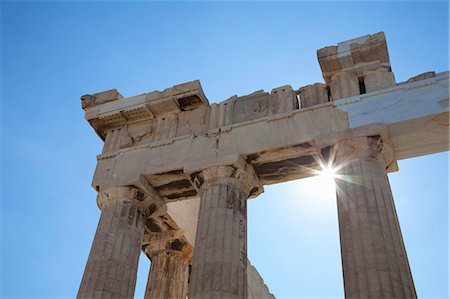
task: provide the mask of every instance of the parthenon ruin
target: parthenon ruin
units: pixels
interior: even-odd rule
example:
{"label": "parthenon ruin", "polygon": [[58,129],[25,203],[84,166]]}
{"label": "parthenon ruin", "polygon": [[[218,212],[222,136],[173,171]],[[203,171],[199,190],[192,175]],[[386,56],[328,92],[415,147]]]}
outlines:
{"label": "parthenon ruin", "polygon": [[387,173],[397,171],[397,160],[449,150],[449,73],[423,73],[400,83],[396,82],[391,67],[384,33],[380,32],[319,49],[317,55],[325,83],[317,83],[294,90],[289,84],[272,89],[270,93],[260,90],[245,96],[233,96],[223,102],[210,104],[198,80],[124,99],[117,89],[81,97],[86,119],[104,142],[92,183],[98,193],[97,203],[102,212],[77,298],[133,298],[139,257],[142,250],[151,260],[145,298],[256,298],[274,298],[256,270],[247,259],[247,199],[256,197],[264,191],[263,186],[316,175],[321,165],[331,163],[337,169],[336,188],[345,298],[417,298],[416,293],[388,179]]}

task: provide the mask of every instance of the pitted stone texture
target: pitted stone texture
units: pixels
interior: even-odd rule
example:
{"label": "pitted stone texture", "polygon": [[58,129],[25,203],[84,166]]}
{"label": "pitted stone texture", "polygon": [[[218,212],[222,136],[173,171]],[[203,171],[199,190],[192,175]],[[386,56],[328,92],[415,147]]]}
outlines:
{"label": "pitted stone texture", "polygon": [[181,252],[169,251],[160,251],[151,256],[151,266],[148,278],[145,296],[144,299],[185,299],[188,291],[189,267],[188,261],[182,256]]}
{"label": "pitted stone texture", "polygon": [[208,184],[202,194],[199,215],[199,221],[197,231],[190,286],[190,297],[194,299],[237,298],[243,299],[247,297],[247,280],[246,276],[247,258],[247,195],[239,189],[237,184],[226,184],[219,181],[215,184]]}
{"label": "pitted stone texture", "polygon": [[370,92],[387,88],[391,87],[396,85],[394,74],[385,68],[381,68],[376,70],[370,71],[365,71],[363,74],[365,88],[366,92]]}
{"label": "pitted stone texture", "polygon": [[327,103],[329,99],[328,96],[328,91],[326,85],[321,83],[316,83],[312,85],[305,86],[299,89],[300,99],[302,109],[303,108],[314,106],[320,104]]}
{"label": "pitted stone texture", "polygon": [[386,165],[380,151],[380,143],[372,136],[354,141],[345,141],[338,145],[336,166],[339,170],[339,177],[336,181],[337,185],[337,201],[345,294],[345,298],[417,298],[403,241],[392,195],[386,172]]}
{"label": "pitted stone texture", "polygon": [[114,201],[104,207],[102,213],[88,260],[77,297],[79,299],[108,298],[133,298],[136,281],[136,276],[141,243],[143,235],[145,218],[143,214],[132,201]]}
{"label": "pitted stone texture", "polygon": [[332,100],[335,100],[355,96],[360,94],[359,84],[358,77],[353,74],[345,72],[341,72],[334,75],[331,79],[330,88],[331,96]]}

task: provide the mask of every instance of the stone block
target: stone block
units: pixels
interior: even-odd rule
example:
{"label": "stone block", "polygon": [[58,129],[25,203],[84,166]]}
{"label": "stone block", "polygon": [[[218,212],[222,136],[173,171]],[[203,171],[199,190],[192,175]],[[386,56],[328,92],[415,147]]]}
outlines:
{"label": "stone block", "polygon": [[328,95],[328,91],[326,85],[321,83],[316,83],[312,85],[305,86],[299,89],[300,101],[302,109],[303,108],[310,107],[316,105],[325,103],[329,101]]}
{"label": "stone block", "polygon": [[363,74],[365,88],[366,92],[371,92],[377,90],[388,88],[396,85],[394,74],[385,68],[381,68],[373,71],[365,71]]}
{"label": "stone block", "polygon": [[426,72],[410,78],[410,79],[407,80],[407,83],[417,82],[418,81],[428,79],[434,77],[436,77],[436,73],[433,71],[429,71],[431,72]]}
{"label": "stone block", "polygon": [[201,133],[205,126],[205,121],[207,108],[208,107],[204,106],[197,109],[189,111],[183,111],[179,114],[178,118],[179,118],[177,131],[176,134],[177,136],[192,135],[197,136]]}
{"label": "stone block", "polygon": [[233,118],[233,123],[239,123],[256,119],[264,117],[268,115],[269,107],[269,94],[263,90],[259,90],[249,95],[237,98],[234,103]]}
{"label": "stone block", "polygon": [[176,132],[178,123],[178,115],[176,114],[169,114],[164,117],[156,119],[154,122],[154,133],[152,141],[154,141],[152,142],[166,140],[176,136]]}
{"label": "stone block", "polygon": [[146,106],[152,113],[155,117],[159,117],[164,114],[173,113],[177,113],[180,111],[177,102],[172,98],[174,97],[167,97],[159,99],[160,98],[153,99],[153,94],[149,94],[147,97],[146,102],[147,102]]}
{"label": "stone block", "polygon": [[115,89],[113,89],[108,91],[92,94],[83,95],[81,98],[82,103],[82,107],[85,111],[87,108],[102,104],[108,102],[114,101],[116,100],[123,99],[123,96]]}
{"label": "stone block", "polygon": [[382,67],[390,67],[389,57],[387,47],[386,39],[383,32],[364,36],[338,43],[338,45],[325,47],[317,51],[318,60],[322,71],[323,76],[327,84],[329,84],[332,76],[337,73],[345,71],[353,73],[358,76],[362,75],[362,72],[368,70],[373,70]]}
{"label": "stone block", "polygon": [[330,87],[331,96],[332,100],[335,100],[355,96],[360,94],[358,77],[353,74],[345,72],[341,72],[336,74],[331,78]]}
{"label": "stone block", "polygon": [[269,98],[269,113],[273,115],[273,114],[277,114],[289,112],[299,108],[299,105],[295,93],[290,85],[286,85],[284,86],[272,89]]}
{"label": "stone block", "polygon": [[209,105],[208,101],[204,93],[199,80],[188,82],[182,84],[176,85],[172,87],[173,96],[175,97],[177,101],[181,111],[188,111],[196,109],[200,107]]}
{"label": "stone block", "polygon": [[188,82],[173,86],[162,91],[154,91],[147,94],[145,100],[147,108],[157,117],[163,114],[176,112],[193,110],[202,106],[208,106],[209,104],[207,99],[198,80]]}

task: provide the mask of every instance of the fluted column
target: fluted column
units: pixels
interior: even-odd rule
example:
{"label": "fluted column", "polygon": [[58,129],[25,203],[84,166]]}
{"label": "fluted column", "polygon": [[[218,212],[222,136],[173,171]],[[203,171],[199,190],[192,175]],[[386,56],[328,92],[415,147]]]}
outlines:
{"label": "fluted column", "polygon": [[79,299],[108,298],[133,298],[142,239],[144,231],[145,218],[146,194],[138,189],[131,187],[113,187],[100,193],[97,199],[102,212],[77,297]]}
{"label": "fluted column", "polygon": [[148,245],[145,250],[147,255],[150,255],[151,263],[145,295],[144,299],[185,299],[188,291],[189,269],[189,254],[187,254],[185,249],[187,245],[183,242],[179,240],[172,240],[168,241],[164,241],[158,250],[154,250],[156,246]]}
{"label": "fluted column", "polygon": [[386,166],[390,161],[391,151],[378,135],[374,137],[361,137],[340,142],[337,146],[336,157],[336,165],[339,174],[336,180],[337,188],[337,201],[344,284],[346,298],[416,298],[416,293],[406,253],[391,191],[386,171]]}
{"label": "fluted column", "polygon": [[194,299],[237,298],[246,298],[247,290],[246,268],[247,264],[247,205],[246,201],[257,182],[257,178],[253,170],[250,166],[246,169],[239,169],[229,166],[220,166],[204,170],[201,174],[201,180],[203,184],[201,188],[201,199],[195,245],[189,296]]}

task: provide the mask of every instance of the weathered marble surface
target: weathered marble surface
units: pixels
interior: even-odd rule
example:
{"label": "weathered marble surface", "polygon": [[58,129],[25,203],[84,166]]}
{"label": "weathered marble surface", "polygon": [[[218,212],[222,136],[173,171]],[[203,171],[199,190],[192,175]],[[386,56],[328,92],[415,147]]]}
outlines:
{"label": "weathered marble surface", "polygon": [[[388,88],[301,109],[297,109],[288,114],[270,115],[247,122],[208,130],[203,127],[201,134],[172,137],[149,130],[149,137],[140,139],[139,145],[109,151],[108,136],[105,146],[105,152],[98,156],[98,165],[94,176],[93,185],[97,188],[118,185],[129,185],[142,175],[157,189],[161,196],[173,201],[197,197],[198,190],[192,183],[191,177],[183,171],[193,162],[224,157],[238,153],[254,166],[263,183],[268,184],[306,177],[313,175],[305,167],[314,168],[316,163],[312,157],[321,150],[317,146],[317,140],[328,136],[330,141],[323,146],[333,146],[332,136],[337,137],[351,130],[373,125],[382,125],[386,127],[393,144],[397,159],[402,159],[447,150],[449,128],[446,121],[448,113],[448,73],[442,73],[430,78],[410,83],[401,84]],[[145,120],[123,128],[127,130],[140,126],[148,127]],[[168,139],[152,141],[151,133]],[[285,171],[280,175],[280,169]]]}
{"label": "weathered marble surface", "polygon": [[417,298],[412,276],[404,244],[386,171],[385,157],[383,157],[383,148],[387,146],[380,137],[360,137],[360,138],[342,141],[337,145],[335,163],[338,168],[338,178],[336,179],[337,201],[344,284],[346,298]]}
{"label": "weathered marble surface", "polygon": [[79,299],[108,298],[133,298],[135,289],[138,261],[141,249],[141,244],[144,231],[145,215],[131,197],[131,192],[126,187],[124,191],[110,193],[111,198],[104,204],[101,217],[98,226],[77,297]]}
{"label": "weathered marble surface", "polygon": [[[331,159],[345,141],[377,136],[388,144],[389,153],[383,152],[384,162],[362,157],[353,158],[342,170],[345,174],[360,177],[363,184],[356,186],[341,183],[339,212],[342,229],[345,289],[347,298],[402,296],[415,297],[406,259],[400,233],[385,228],[386,222],[398,227],[394,208],[387,209],[393,202],[385,172],[398,170],[396,160],[449,150],[449,73],[427,72],[397,84],[391,69],[385,36],[383,32],[357,38],[318,50],[318,59],[325,82],[302,87],[297,90],[288,85],[272,89],[270,93],[262,90],[243,96],[233,96],[219,103],[209,104],[198,80],[124,99],[117,90],[82,96],[82,105],[86,119],[105,142],[97,164],[92,185],[101,195],[107,190],[143,190],[145,199],[135,195],[104,197],[98,203],[103,212],[79,292],[79,298],[98,298],[106,296],[129,298],[133,295],[139,249],[144,249],[157,265],[168,267],[164,273],[150,270],[148,297],[169,296],[167,292],[175,291],[174,298],[185,294],[186,266],[180,259],[190,262],[195,249],[191,286],[192,298],[228,297],[233,298],[273,298],[255,270],[247,265],[246,248],[246,199],[263,193],[263,186],[315,175],[321,161]],[[154,241],[163,239],[166,244],[184,244],[180,255],[157,255],[174,251]],[[229,175],[206,179],[211,169],[232,169]],[[364,238],[354,241],[354,227],[364,232]],[[167,283],[167,274],[177,276],[174,287]],[[372,213],[374,206],[383,212],[377,216]],[[134,227],[125,224],[125,217],[135,223]],[[357,217],[365,213],[369,216],[366,220]],[[370,263],[360,263],[362,256]],[[119,264],[127,269],[115,270]],[[371,223],[372,230],[367,228],[367,220]],[[358,247],[352,249],[350,243]]]}
{"label": "weathered marble surface", "polygon": [[219,166],[204,170],[200,175],[202,181],[198,228],[197,230],[190,285],[190,296],[194,299],[247,298],[247,199],[253,189],[253,180],[257,179],[251,169],[235,168],[231,166]]}
{"label": "weathered marble surface", "polygon": [[390,69],[390,64],[386,38],[384,32],[380,32],[375,34],[358,37],[347,41],[340,42],[335,46],[329,46],[322,48],[317,51],[317,56],[325,81],[328,84],[334,74],[341,72],[347,72],[352,73],[358,76],[361,76],[363,71],[378,69],[378,68],[383,67]]}
{"label": "weathered marble surface", "polygon": [[181,253],[171,250],[162,250],[152,255],[151,263],[145,295],[144,299],[185,299],[188,292],[189,268],[189,261],[183,257]]}

